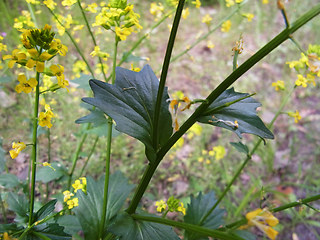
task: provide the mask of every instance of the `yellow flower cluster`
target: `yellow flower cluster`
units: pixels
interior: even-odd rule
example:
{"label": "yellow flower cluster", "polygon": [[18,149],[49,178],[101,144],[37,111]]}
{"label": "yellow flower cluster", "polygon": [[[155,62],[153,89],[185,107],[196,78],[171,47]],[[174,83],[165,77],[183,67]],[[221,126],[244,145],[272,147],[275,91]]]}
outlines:
{"label": "yellow flower cluster", "polygon": [[45,104],[45,112],[40,112],[39,117],[39,125],[42,127],[46,127],[50,128],[52,127],[52,123],[51,122],[52,118],[56,117],[55,116],[52,111],[50,106],[47,104]]}
{"label": "yellow flower cluster", "polygon": [[235,5],[235,3],[239,4],[244,0],[225,0],[225,3],[227,7],[231,7],[231,6]]}
{"label": "yellow flower cluster", "polygon": [[290,112],[286,113],[289,114],[287,115],[294,118],[295,123],[298,123],[301,119],[301,118],[300,114],[298,110],[295,111],[297,112]]}
{"label": "yellow flower cluster", "polygon": [[278,80],[277,82],[273,82],[272,85],[273,88],[274,86],[276,91],[282,90],[285,90],[285,85],[283,80]]}
{"label": "yellow flower cluster", "polygon": [[[74,192],[69,192],[71,191],[67,190],[63,192],[64,198],[64,203],[65,201],[69,209],[71,209],[75,207],[79,206],[78,200],[79,201],[77,197],[74,197],[74,195],[78,190],[82,190],[85,194],[86,192],[86,190],[87,182],[85,177],[82,177],[78,179],[72,185],[73,189],[74,187]],[[72,198],[73,197],[75,198]]]}
{"label": "yellow flower cluster", "polygon": [[96,17],[93,26],[101,26],[108,30],[111,30],[115,32],[119,39],[119,40],[124,41],[133,32],[137,29],[143,29],[139,22],[140,15],[133,11],[133,5],[127,5],[126,1],[112,1],[106,6],[101,8],[100,13]]}
{"label": "yellow flower cluster", "polygon": [[254,14],[250,13],[243,13],[242,16],[246,18],[247,18],[248,22],[251,22],[254,17]]}
{"label": "yellow flower cluster", "polygon": [[154,16],[155,16],[155,20],[157,21],[163,14],[164,10],[164,5],[163,7],[162,3],[156,3],[154,2],[150,4],[150,8],[149,12]]}
{"label": "yellow flower cluster", "polygon": [[184,216],[186,213],[186,209],[181,201],[177,199],[172,196],[165,202],[164,200],[156,201],[155,206],[157,207],[157,211],[161,213],[162,212],[165,210],[166,210],[165,214],[166,216],[167,212],[182,212]]}
{"label": "yellow flower cluster", "polygon": [[29,11],[24,10],[20,12],[22,13],[21,14],[18,18],[14,18],[14,23],[13,27],[20,30],[21,29],[25,27],[29,27],[34,28],[35,26],[31,19],[31,15]]}
{"label": "yellow flower cluster", "polygon": [[271,212],[266,209],[261,209],[259,208],[255,210],[246,214],[246,218],[248,221],[248,225],[246,226],[256,226],[260,230],[266,234],[271,240],[275,240],[277,235],[278,235],[278,232],[272,228],[272,227],[276,226],[279,222],[279,220],[274,216],[273,216]]}
{"label": "yellow flower cluster", "polygon": [[216,162],[220,161],[221,159],[225,157],[226,153],[226,151],[224,147],[222,146],[216,146],[212,148],[213,149],[208,151],[206,150],[202,150],[202,156],[198,157],[198,162],[202,163],[203,162],[207,163],[205,164],[210,164],[213,157],[214,157]]}
{"label": "yellow flower cluster", "polygon": [[196,8],[200,8],[201,4],[201,1],[200,0],[196,0],[191,2],[193,4],[194,4]]}
{"label": "yellow flower cluster", "polygon": [[202,23],[204,23],[208,25],[208,27],[211,23],[212,19],[210,15],[208,14],[206,14],[202,19]]}
{"label": "yellow flower cluster", "polygon": [[14,142],[13,141],[12,146],[13,149],[9,151],[11,158],[14,159],[18,156],[20,152],[26,148],[26,144],[23,142]]}
{"label": "yellow flower cluster", "polygon": [[221,31],[224,32],[229,32],[230,29],[232,24],[230,20],[228,20],[224,22],[221,27]]}

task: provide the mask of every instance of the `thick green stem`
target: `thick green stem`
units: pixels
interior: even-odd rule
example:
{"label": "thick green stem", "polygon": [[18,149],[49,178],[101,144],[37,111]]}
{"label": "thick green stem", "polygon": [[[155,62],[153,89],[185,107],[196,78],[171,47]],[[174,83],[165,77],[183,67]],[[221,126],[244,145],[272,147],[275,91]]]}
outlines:
{"label": "thick green stem", "polygon": [[161,103],[163,98],[163,94],[165,86],[168,71],[170,63],[170,60],[175,40],[178,29],[179,24],[185,0],[180,0],[177,8],[176,13],[171,31],[167,47],[161,74],[160,79],[159,87],[158,90],[154,116],[153,123],[153,146],[156,151],[158,148],[158,131],[160,111]]}
{"label": "thick green stem", "polygon": [[[95,38],[92,32],[86,16],[84,11],[81,5],[80,0],[77,1],[77,2],[80,9],[83,17],[85,21],[86,25],[91,37],[95,47],[96,45],[97,47],[97,43]],[[106,75],[103,64],[102,60],[100,56],[98,56],[100,64],[101,64],[101,70],[103,75],[106,82],[108,81]]]}
{"label": "thick green stem", "polygon": [[215,89],[211,93],[206,99],[195,111],[180,128],[178,131],[173,134],[167,142],[158,152],[157,156],[160,161],[164,156],[176,142],[197,120],[213,101],[217,99],[224,91],[236,81],[245,73],[250,69],[263,58],[271,52],[282,43],[289,38],[292,34],[309,21],[320,13],[320,4],[318,4],[292,24],[290,28],[284,30],[263,47],[234,71]]}
{"label": "thick green stem", "polygon": [[80,173],[79,176],[79,177],[83,176],[84,169],[85,169],[93,154],[96,148],[97,144],[99,140],[99,136],[97,136],[94,142],[93,146],[92,146],[86,161],[82,168]]}
{"label": "thick green stem", "polygon": [[[52,162],[51,161],[51,142],[50,129],[48,129],[47,132],[48,145],[48,149],[46,150],[48,150],[47,155],[48,153],[48,163]],[[50,193],[49,184],[50,183],[46,183],[46,202],[48,201]]]}
{"label": "thick green stem", "polygon": [[82,59],[85,63],[87,65],[88,69],[90,72],[93,78],[94,78],[94,73],[91,67],[85,57],[83,53],[73,37],[72,36],[70,32],[68,30],[62,23],[55,14],[50,8],[47,8],[52,15],[53,15],[56,20],[61,26],[65,28],[65,31],[68,36],[72,42],[75,47],[77,51],[80,55]]}
{"label": "thick green stem", "polygon": [[[240,175],[242,171],[251,159],[251,157],[255,152],[258,148],[262,141],[262,139],[259,139],[257,143],[256,143],[251,151],[247,156],[245,160],[235,174],[230,182],[214,205],[200,221],[200,225],[202,225],[207,218],[214,210],[223,199],[230,189],[235,181],[237,180]],[[272,128],[273,125],[276,120],[283,110],[283,109],[287,103],[291,96],[295,88],[294,86],[291,90],[283,100],[281,105],[272,120],[268,126],[268,128]]]}
{"label": "thick green stem", "polygon": [[39,101],[39,96],[40,74],[38,71],[36,74],[36,79],[38,83],[36,87],[35,96],[34,110],[33,117],[33,126],[32,141],[31,170],[31,186],[30,195],[29,216],[29,220],[28,222],[29,226],[32,225],[33,221],[33,212],[34,208],[35,192],[36,172],[36,168],[37,150],[37,137],[38,121]]}
{"label": "thick green stem", "polygon": [[[105,174],[104,191],[104,195],[102,212],[100,229],[99,238],[103,238],[104,233],[105,229],[104,229],[106,218],[107,211],[108,197],[109,178],[110,172],[110,165],[111,149],[112,133],[113,119],[110,117],[108,117],[108,125],[107,146],[106,156],[105,167]],[[115,82],[115,75],[116,75],[115,71],[117,63],[117,59],[118,43],[119,41],[117,35],[115,35],[115,43],[114,48],[113,63],[112,80],[112,84],[116,83]]]}
{"label": "thick green stem", "polygon": [[185,230],[194,232],[198,233],[202,235],[209,236],[220,239],[225,240],[244,240],[241,237],[231,234],[220,231],[198,226],[197,225],[181,222],[179,222],[167,219],[155,217],[139,215],[137,214],[132,214],[131,216],[135,219],[145,221],[158,223],[184,229]]}

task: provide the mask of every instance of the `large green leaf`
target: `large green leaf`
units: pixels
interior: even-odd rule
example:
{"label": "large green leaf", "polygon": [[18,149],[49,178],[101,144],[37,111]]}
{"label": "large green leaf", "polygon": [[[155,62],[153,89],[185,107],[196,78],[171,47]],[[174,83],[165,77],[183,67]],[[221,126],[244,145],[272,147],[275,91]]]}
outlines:
{"label": "large green leaf", "polygon": [[76,78],[72,80],[72,82],[78,84],[77,88],[81,88],[88,91],[90,90],[89,83],[90,78],[91,80],[91,76],[89,75],[83,74],[81,73],[79,78]]}
{"label": "large green leaf", "polygon": [[[87,180],[87,195],[81,191],[76,192],[79,199],[79,206],[73,209],[84,231],[85,239],[98,239],[98,235],[101,222],[102,209],[103,205],[104,187],[104,180],[103,176],[97,183],[92,178],[88,177]],[[110,223],[110,222],[120,210],[129,194],[132,190],[134,186],[128,183],[128,181],[124,175],[120,172],[116,172],[110,176],[109,184],[107,209],[105,230]]]}
{"label": "large green leaf", "polygon": [[162,224],[151,222],[135,220],[130,215],[125,212],[117,217],[114,224],[109,229],[112,233],[120,237],[121,240],[165,240],[173,240],[180,239],[176,234],[171,227]]}
{"label": "large green leaf", "polygon": [[[223,216],[225,211],[217,207],[206,219],[202,224],[200,224],[202,219],[215,204],[216,202],[215,195],[212,191],[204,195],[200,192],[197,197],[191,196],[190,199],[190,203],[187,208],[186,214],[184,217],[184,221],[187,223],[193,224],[201,226],[212,229],[216,229],[220,226],[224,224]],[[186,239],[191,240],[198,240],[209,239],[205,236],[201,236],[197,233],[191,232],[186,231],[185,233]]]}
{"label": "large green leaf", "polygon": [[9,206],[10,211],[11,210],[17,215],[15,219],[16,222],[24,223],[28,221],[29,206],[28,201],[25,195],[16,194],[16,193],[9,192],[7,198],[7,202]]}
{"label": "large green leaf", "polygon": [[56,222],[61,226],[64,226],[64,231],[69,234],[72,235],[73,235],[81,231],[82,229],[82,228],[77,217],[73,215],[63,215],[58,218]]}
{"label": "large green leaf", "polygon": [[38,221],[46,217],[50,214],[52,213],[55,208],[55,205],[57,201],[57,199],[55,199],[50,201],[44,205],[36,212],[34,217],[34,221]]}
{"label": "large green leaf", "polygon": [[[97,107],[111,117],[116,121],[116,129],[121,132],[125,133],[141,141],[146,146],[146,154],[150,162],[153,161],[157,150],[153,146],[153,126],[154,112],[159,84],[158,80],[150,66],[146,65],[140,72],[136,72],[117,67],[116,72],[116,80],[114,85],[96,80],[90,80],[90,85],[94,94],[94,98],[84,98],[83,101]],[[169,108],[167,89],[165,89],[161,103],[159,128],[157,140],[158,144],[157,148],[161,147],[168,139],[172,133],[172,121]]]}
{"label": "large green leaf", "polygon": [[57,162],[53,162],[51,165],[54,169],[51,168],[47,166],[41,167],[37,170],[36,180],[38,181],[42,181],[43,183],[47,183],[51,181],[56,180],[62,177],[63,176],[67,176],[68,174],[67,170],[62,164]]}
{"label": "large green leaf", "polygon": [[[236,92],[231,88],[222,93],[208,108],[198,119],[199,122],[209,124],[216,126],[225,128],[234,132],[242,139],[241,133],[247,133],[254,134],[262,138],[273,139],[274,137],[272,133],[266,127],[262,121],[257,115],[256,110],[261,104],[249,96],[249,94]],[[226,106],[224,105],[233,102],[233,104]],[[238,126],[233,122],[238,121]]]}
{"label": "large green leaf", "polygon": [[[39,234],[43,235],[52,240],[68,240],[73,238],[68,234],[64,232],[64,227],[56,223],[48,223],[50,224],[45,223],[45,224],[38,225],[34,227],[33,231],[30,232],[30,235],[36,235],[37,237],[36,233],[41,233]],[[37,238],[40,239],[42,238]]]}
{"label": "large green leaf", "polygon": [[13,188],[19,186],[21,183],[16,175],[8,173],[5,173],[0,175],[0,186],[2,186],[6,188]]}

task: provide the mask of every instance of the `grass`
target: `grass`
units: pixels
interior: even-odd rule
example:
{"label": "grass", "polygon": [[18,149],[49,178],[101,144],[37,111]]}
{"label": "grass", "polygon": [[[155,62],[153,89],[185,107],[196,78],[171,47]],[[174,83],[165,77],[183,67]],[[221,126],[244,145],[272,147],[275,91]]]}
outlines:
{"label": "grass", "polygon": [[[302,121],[298,125],[284,113],[276,122],[273,131],[276,137],[274,141],[269,141],[257,151],[252,160],[221,204],[228,211],[227,220],[231,220],[260,205],[269,207],[318,193],[320,174],[315,170],[320,158],[319,141],[319,84],[315,87],[304,89],[297,89],[284,111],[301,111]],[[284,28],[283,20],[274,3],[263,5],[256,0],[253,4],[247,4],[241,12],[251,12],[256,15],[251,23],[238,14],[231,19],[233,25],[229,33],[221,33],[219,30],[208,38],[216,45],[213,49],[206,48],[206,41],[202,42],[177,61],[171,64],[168,76],[168,85],[170,94],[179,90],[191,98],[203,98],[228,75],[232,72],[232,47],[242,34],[244,42],[244,51],[239,57],[239,65]],[[145,198],[144,206],[155,212],[154,201],[173,196],[186,200],[188,195],[201,191],[213,190],[218,197],[246,156],[237,152],[229,143],[239,141],[238,137],[225,130],[204,126],[202,135],[189,140],[185,139],[185,144],[180,148],[174,149],[168,154],[152,180]],[[279,106],[285,94],[276,92],[271,86],[272,82],[282,79],[287,83],[293,83],[297,75],[284,62],[299,59],[300,53],[292,42],[287,41],[240,79],[234,86],[236,91],[258,93],[254,98],[262,103],[260,114],[265,122],[269,122]],[[52,106],[59,116],[51,130],[52,144],[52,159],[71,168],[71,161],[82,127],[74,123],[76,119],[86,114],[85,110],[79,107],[80,99],[91,94],[81,89],[77,89],[69,94],[62,90],[55,94],[58,104]],[[2,91],[14,99],[10,107],[1,109],[0,134],[4,141],[4,148],[8,153],[12,141],[29,138],[31,128],[29,119],[32,100],[26,95],[18,95],[14,92],[15,78],[11,71],[5,72],[12,77],[12,81],[3,85]],[[111,171],[122,170],[132,183],[138,182],[147,162],[144,156],[144,147],[134,139],[122,135],[113,138]],[[196,36],[199,31],[206,33],[207,28],[200,20],[205,13],[213,13],[214,22],[218,22],[229,10],[216,4],[204,7],[200,10],[192,8],[189,18],[182,21],[175,45],[173,56],[179,53],[196,40]],[[300,211],[289,210],[279,215],[283,226],[282,239],[288,239],[289,233],[308,231],[319,237],[320,227],[312,223],[320,220],[318,215],[310,209],[304,209]],[[155,71],[159,69],[162,63],[169,33],[167,25],[173,20],[169,19],[152,33],[149,39],[134,53],[138,56],[149,57],[148,63]],[[314,20],[293,35],[305,50],[309,44],[319,44],[320,34],[320,21]],[[103,160],[105,152],[105,138],[101,137],[98,142],[97,148],[85,170],[86,175],[97,177],[103,173]],[[221,144],[227,149],[227,155],[220,161],[211,160],[210,164],[197,162],[202,153],[202,149],[208,149]],[[69,48],[68,58],[63,58],[68,78],[72,78],[72,64],[80,57],[66,36],[63,41]],[[13,18],[19,16],[20,8],[27,9],[25,5],[18,7],[14,0],[6,12],[3,7],[1,13],[8,12],[7,22],[2,18],[0,22],[1,29],[7,29]],[[286,7],[290,19],[295,19],[309,8],[303,1],[291,1]],[[89,135],[81,154],[75,176],[79,174],[96,136]],[[144,26],[150,26],[152,20],[146,4],[136,1]],[[18,42],[16,30],[7,31],[5,42],[12,50]],[[40,161],[46,160],[47,136],[41,136]],[[108,34],[98,37],[98,43],[105,52],[112,53],[112,46],[104,43]],[[16,161],[11,160],[7,154],[7,164],[10,172],[19,175]],[[79,44],[85,56],[89,56],[94,46],[87,47],[87,43],[80,40]],[[120,52],[129,50],[131,43],[139,36],[132,36],[129,42],[120,43]],[[43,12],[35,17],[40,24],[47,23],[46,10],[42,8]],[[256,137],[246,135],[243,140],[250,148],[257,141]],[[80,13],[74,6],[71,10],[74,20],[83,23]],[[89,36],[86,30],[80,30],[76,36],[80,39],[87,39]],[[145,65],[145,60],[133,63],[137,66]],[[284,192],[282,188],[292,189],[290,193]],[[123,67],[130,68],[130,63],[126,63]],[[57,183],[52,183],[57,188],[62,187]],[[92,66],[95,60],[89,57]],[[261,194],[266,198],[261,202]],[[89,18],[94,20],[92,13]],[[96,77],[102,79],[101,74]]]}

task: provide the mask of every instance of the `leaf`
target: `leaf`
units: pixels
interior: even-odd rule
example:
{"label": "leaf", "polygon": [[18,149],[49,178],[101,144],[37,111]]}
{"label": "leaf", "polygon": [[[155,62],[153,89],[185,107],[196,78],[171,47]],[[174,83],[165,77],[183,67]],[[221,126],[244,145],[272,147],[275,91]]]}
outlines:
{"label": "leaf", "polygon": [[249,150],[247,146],[241,142],[236,142],[238,143],[234,142],[230,142],[231,145],[236,148],[237,151],[241,153],[242,151],[242,153],[249,154]]}
{"label": "leaf", "polygon": [[87,115],[76,120],[75,123],[79,124],[88,123],[93,123],[94,127],[95,125],[96,127],[107,123],[107,120],[104,113],[100,110],[96,108],[91,108],[93,109],[88,109],[90,110],[90,114]]}
{"label": "leaf", "polygon": [[127,52],[124,52],[122,56],[122,59],[125,59],[124,62],[133,62],[146,61],[147,59],[146,57],[142,57],[133,55],[134,54],[129,54],[128,57],[125,58],[125,57],[127,54]]}
{"label": "leaf", "polygon": [[19,195],[15,193],[9,192],[7,198],[7,202],[9,206],[9,209],[16,213],[17,217],[15,220],[18,222],[26,222],[28,221],[28,217],[29,207],[28,201],[25,195]]}
{"label": "leaf", "polygon": [[2,233],[12,231],[18,231],[23,229],[23,227],[22,226],[18,226],[14,223],[9,223],[11,224],[0,224],[0,233]]}
{"label": "leaf", "polygon": [[68,234],[64,232],[64,227],[56,223],[52,223],[48,224],[44,223],[46,224],[42,224],[35,226],[33,232],[30,233],[35,235],[34,232],[38,232],[52,240],[68,240],[73,238]]}
{"label": "leaf", "polygon": [[[4,171],[5,169],[6,160],[5,156],[6,152],[5,151],[2,147],[3,146],[2,142],[2,138],[0,138],[0,173]],[[1,179],[1,174],[0,177]]]}
{"label": "leaf", "polygon": [[[154,112],[158,90],[159,82],[152,70],[150,66],[146,65],[140,72],[136,72],[117,67],[116,72],[116,80],[114,85],[95,80],[90,80],[90,85],[94,94],[94,98],[84,98],[83,101],[97,107],[111,117],[116,121],[116,129],[121,132],[125,133],[141,141],[146,146],[146,154],[149,161],[154,161],[157,149],[153,149],[153,126]],[[167,100],[169,97],[165,88],[161,103],[159,129],[157,142],[159,143],[157,148],[163,146],[172,133],[172,121]]]}
{"label": "leaf", "polygon": [[109,230],[114,234],[120,237],[121,240],[133,240],[131,239],[138,240],[173,240],[180,239],[176,234],[171,227],[162,224],[144,221],[135,220],[128,214],[125,211],[123,214],[119,215],[115,221],[115,223],[111,226]]}
{"label": "leaf", "polygon": [[16,187],[20,185],[20,182],[17,176],[13,174],[8,173],[4,173],[0,175],[0,185],[6,188],[12,188]]}
{"label": "leaf", "polygon": [[[242,139],[242,133],[247,133],[254,134],[262,138],[273,139],[274,137],[272,133],[266,127],[260,118],[256,115],[256,108],[262,105],[252,98],[246,93],[235,92],[233,88],[230,88],[222,93],[208,108],[203,115],[198,118],[199,122],[225,128],[234,132]],[[235,102],[229,106],[223,108],[223,105],[233,102]],[[234,123],[236,121],[239,123],[237,128]],[[239,101],[237,101],[242,98],[245,98]]]}
{"label": "leaf", "polygon": [[[84,231],[85,239],[98,239],[98,234],[101,220],[102,210],[104,191],[104,176],[96,183],[92,178],[88,177],[87,180],[87,195],[82,192],[83,191],[78,191],[77,194],[79,201],[79,206],[73,209]],[[112,220],[122,207],[127,197],[132,190],[134,185],[129,184],[125,176],[120,172],[116,172],[110,176],[109,182],[108,197],[106,220],[105,228],[110,224],[111,218]]]}
{"label": "leaf", "polygon": [[51,181],[56,180],[62,177],[68,175],[67,171],[63,165],[57,162],[53,162],[51,165],[55,170],[55,171],[51,168],[46,166],[40,167],[37,171],[36,180],[38,181],[42,181],[43,183],[47,183]]}
{"label": "leaf", "polygon": [[233,233],[238,236],[244,238],[242,239],[251,240],[256,240],[256,239],[255,235],[248,231],[244,230],[236,230],[231,233]]}
{"label": "leaf", "polygon": [[81,231],[82,229],[82,228],[79,222],[77,217],[73,215],[63,215],[57,219],[57,222],[59,225],[64,227],[64,231],[68,234],[73,235]]}
{"label": "leaf", "polygon": [[[223,209],[216,208],[206,219],[202,225],[200,223],[202,219],[214,205],[216,202],[214,191],[204,195],[200,192],[197,197],[191,196],[190,199],[190,203],[187,208],[186,214],[184,217],[184,221],[187,223],[193,224],[205,227],[212,229],[216,229],[220,227],[220,226],[224,224],[223,216],[225,212]],[[185,234],[188,240],[209,239],[206,237],[193,232],[186,231]]]}
{"label": "leaf", "polygon": [[89,84],[89,80],[92,78],[91,75],[80,74],[80,77],[78,78],[73,79],[72,82],[77,84],[78,86],[76,87],[89,91],[90,89]]}
{"label": "leaf", "polygon": [[12,79],[10,76],[6,75],[2,76],[0,78],[0,84],[2,84],[10,82]]}
{"label": "leaf", "polygon": [[53,199],[55,200],[52,200],[47,203],[40,208],[35,214],[34,218],[34,222],[37,221],[38,221],[46,217],[50,214],[52,213],[55,208],[55,205],[57,201],[57,199]]}

